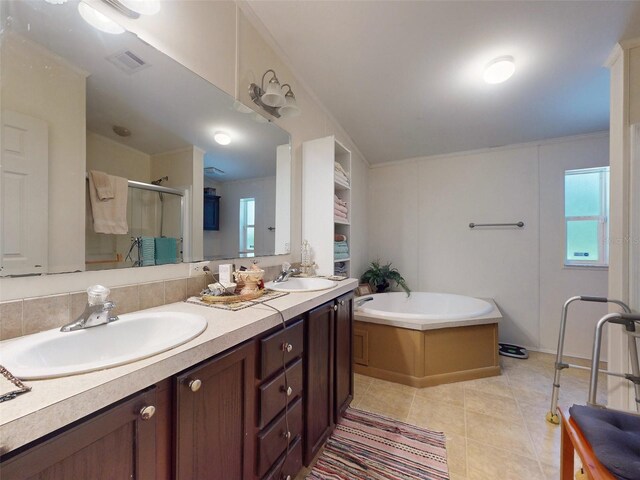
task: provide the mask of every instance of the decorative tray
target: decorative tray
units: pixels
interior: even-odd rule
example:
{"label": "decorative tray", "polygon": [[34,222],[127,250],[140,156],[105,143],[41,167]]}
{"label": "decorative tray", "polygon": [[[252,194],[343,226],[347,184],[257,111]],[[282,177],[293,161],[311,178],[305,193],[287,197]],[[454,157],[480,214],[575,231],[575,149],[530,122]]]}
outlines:
{"label": "decorative tray", "polygon": [[221,304],[235,303],[252,300],[256,299],[260,297],[264,294],[264,288],[259,290],[248,294],[240,295],[221,295],[217,296],[211,295],[202,295],[200,298],[202,302],[213,304]]}

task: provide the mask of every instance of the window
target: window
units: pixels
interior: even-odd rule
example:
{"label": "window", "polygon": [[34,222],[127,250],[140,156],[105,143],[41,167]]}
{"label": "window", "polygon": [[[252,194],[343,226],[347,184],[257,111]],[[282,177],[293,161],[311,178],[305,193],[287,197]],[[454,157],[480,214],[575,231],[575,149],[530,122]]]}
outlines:
{"label": "window", "polygon": [[240,200],[240,220],[239,224],[240,228],[239,235],[239,249],[240,255],[244,257],[253,256],[255,247],[254,243],[255,227],[255,198],[244,198]]}
{"label": "window", "polygon": [[591,168],[565,171],[565,229],[566,235],[565,258],[565,265],[598,266],[608,266],[608,245],[609,185],[609,167]]}

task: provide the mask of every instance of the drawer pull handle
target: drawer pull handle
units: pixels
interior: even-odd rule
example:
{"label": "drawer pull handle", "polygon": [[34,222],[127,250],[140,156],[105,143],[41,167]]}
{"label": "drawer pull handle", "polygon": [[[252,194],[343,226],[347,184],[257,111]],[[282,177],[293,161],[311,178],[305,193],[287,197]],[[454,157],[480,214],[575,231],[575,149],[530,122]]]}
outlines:
{"label": "drawer pull handle", "polygon": [[282,435],[286,440],[287,438],[287,440],[291,438],[291,432],[289,431],[285,432],[284,431]]}
{"label": "drawer pull handle", "polygon": [[291,475],[284,475],[280,478],[282,478],[282,480],[291,480]]}
{"label": "drawer pull handle", "polygon": [[338,310],[338,306],[336,305],[334,305],[333,308],[334,311],[337,311]]}
{"label": "drawer pull handle", "polygon": [[341,306],[344,306],[345,305],[345,301],[343,300],[341,300],[340,303]]}
{"label": "drawer pull handle", "polygon": [[190,381],[189,380],[188,386],[192,392],[196,392],[200,389],[202,385],[202,381],[199,379],[195,379]]}
{"label": "drawer pull handle", "polygon": [[151,406],[146,406],[141,409],[140,412],[140,416],[142,420],[147,420],[151,419],[154,415],[156,410],[154,406],[150,405]]}
{"label": "drawer pull handle", "polygon": [[293,392],[292,388],[290,387],[285,388],[285,386],[281,386],[281,391],[287,394],[286,395],[287,397],[291,396]]}
{"label": "drawer pull handle", "polygon": [[287,342],[284,342],[282,346],[282,350],[288,353],[290,353],[293,349],[293,345]]}

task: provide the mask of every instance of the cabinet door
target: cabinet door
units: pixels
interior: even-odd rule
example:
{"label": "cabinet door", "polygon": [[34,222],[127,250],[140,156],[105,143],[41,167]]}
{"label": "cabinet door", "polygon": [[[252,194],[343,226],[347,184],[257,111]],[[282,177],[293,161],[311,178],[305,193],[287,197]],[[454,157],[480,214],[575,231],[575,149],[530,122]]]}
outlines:
{"label": "cabinet door", "polygon": [[353,293],[349,293],[336,299],[337,309],[335,319],[335,396],[334,413],[336,422],[342,413],[349,405],[353,397],[353,369],[352,346],[353,324]]}
{"label": "cabinet door", "polygon": [[62,480],[77,479],[108,480],[121,479],[156,480],[156,414],[149,415],[152,405],[155,409],[156,393],[154,388],[136,395],[92,417],[0,464],[1,478],[5,480]]}
{"label": "cabinet door", "polygon": [[333,330],[334,302],[332,301],[309,312],[306,321],[305,348],[305,426],[304,459],[305,465],[309,465],[320,449],[333,428],[333,406],[334,334]]}
{"label": "cabinet door", "polygon": [[204,197],[203,216],[204,214],[203,223],[203,230],[219,230],[219,208],[220,196],[208,195],[205,194]]}
{"label": "cabinet door", "polygon": [[255,342],[251,341],[185,372],[176,378],[176,480],[247,480],[252,478],[255,442],[254,418],[255,390]]}

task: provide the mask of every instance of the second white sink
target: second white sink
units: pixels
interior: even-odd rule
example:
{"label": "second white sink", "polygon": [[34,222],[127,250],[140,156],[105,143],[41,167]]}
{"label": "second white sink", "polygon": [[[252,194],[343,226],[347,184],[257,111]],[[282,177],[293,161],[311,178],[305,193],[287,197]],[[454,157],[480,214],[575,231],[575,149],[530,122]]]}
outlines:
{"label": "second white sink", "polygon": [[207,320],[202,316],[178,312],[143,312],[120,315],[118,321],[104,325],[70,332],[61,332],[58,328],[5,342],[0,347],[0,362],[16,377],[27,380],[51,378],[98,370],[125,364],[151,356],[178,346],[200,335],[207,328]]}
{"label": "second white sink", "polygon": [[322,278],[317,278],[293,277],[295,278],[290,278],[286,281],[277,283],[273,282],[266,282],[265,287],[272,290],[286,292],[307,292],[325,290],[336,286],[337,282]]}

